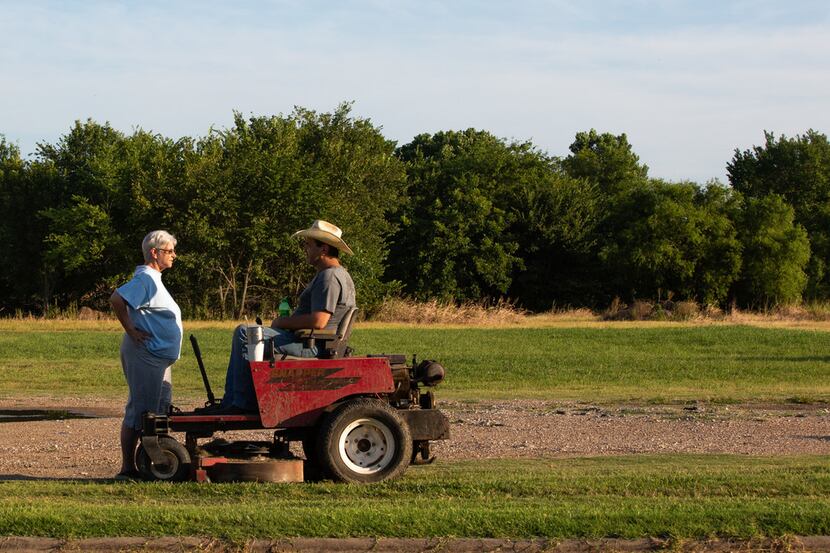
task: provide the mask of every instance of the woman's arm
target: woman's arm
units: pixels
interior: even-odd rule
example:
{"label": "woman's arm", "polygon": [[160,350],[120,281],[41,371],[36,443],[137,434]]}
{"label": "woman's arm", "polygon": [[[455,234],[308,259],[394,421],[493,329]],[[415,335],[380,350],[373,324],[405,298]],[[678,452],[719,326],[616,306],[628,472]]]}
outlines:
{"label": "woman's arm", "polygon": [[149,334],[136,328],[129,316],[126,302],[117,291],[114,291],[110,298],[110,302],[115,313],[119,321],[127,334],[136,342],[140,344],[149,338]]}

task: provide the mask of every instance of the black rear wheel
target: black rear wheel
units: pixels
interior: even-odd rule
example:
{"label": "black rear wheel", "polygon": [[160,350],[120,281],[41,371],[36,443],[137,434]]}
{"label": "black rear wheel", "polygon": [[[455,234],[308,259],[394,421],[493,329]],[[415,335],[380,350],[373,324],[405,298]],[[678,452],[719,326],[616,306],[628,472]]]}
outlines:
{"label": "black rear wheel", "polygon": [[371,399],[357,399],[341,405],[323,421],[317,443],[318,460],[326,475],[337,481],[361,483],[378,482],[398,477],[407,469],[412,453],[412,440],[408,425],[392,407],[382,401]]}

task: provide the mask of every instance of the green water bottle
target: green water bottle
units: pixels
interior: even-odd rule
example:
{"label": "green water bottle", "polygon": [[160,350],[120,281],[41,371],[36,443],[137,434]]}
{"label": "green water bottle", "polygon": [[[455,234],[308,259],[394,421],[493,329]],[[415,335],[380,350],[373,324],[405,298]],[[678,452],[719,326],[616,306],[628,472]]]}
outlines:
{"label": "green water bottle", "polygon": [[287,297],[281,300],[278,307],[278,310],[280,317],[288,317],[291,313],[291,308]]}

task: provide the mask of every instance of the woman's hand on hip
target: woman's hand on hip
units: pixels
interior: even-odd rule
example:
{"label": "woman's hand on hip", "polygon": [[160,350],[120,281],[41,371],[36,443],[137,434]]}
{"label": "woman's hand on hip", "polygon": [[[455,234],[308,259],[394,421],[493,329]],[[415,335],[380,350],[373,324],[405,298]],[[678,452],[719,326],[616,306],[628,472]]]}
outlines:
{"label": "woman's hand on hip", "polygon": [[151,338],[151,334],[135,328],[126,331],[129,336],[138,344],[141,345],[150,338]]}

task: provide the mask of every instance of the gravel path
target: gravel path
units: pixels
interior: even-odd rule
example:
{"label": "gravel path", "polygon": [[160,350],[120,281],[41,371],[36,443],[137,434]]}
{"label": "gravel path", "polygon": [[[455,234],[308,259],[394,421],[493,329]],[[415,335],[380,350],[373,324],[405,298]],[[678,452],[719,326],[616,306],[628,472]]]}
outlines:
{"label": "gravel path", "polygon": [[[773,455],[830,454],[830,410],[823,406],[742,405],[738,406],[649,406],[627,405],[608,407],[560,404],[546,401],[507,401],[474,403],[444,402],[440,405],[451,419],[452,440],[436,443],[433,449],[440,459],[529,458],[666,453],[724,453],[754,455]],[[119,465],[118,437],[121,405],[111,402],[52,401],[42,400],[0,400],[0,409],[19,408],[68,408],[95,414],[102,418],[52,421],[1,423],[0,428],[0,480],[21,479],[103,479],[113,476]],[[232,436],[269,440],[271,432],[232,433]]]}

